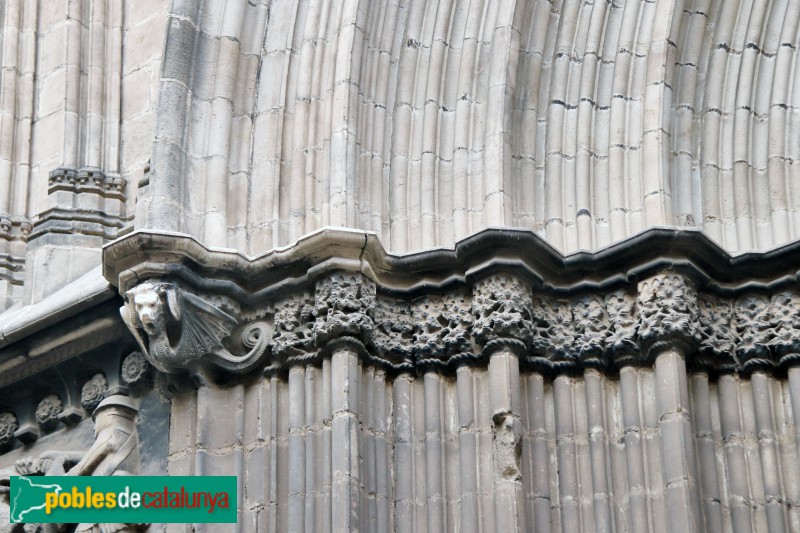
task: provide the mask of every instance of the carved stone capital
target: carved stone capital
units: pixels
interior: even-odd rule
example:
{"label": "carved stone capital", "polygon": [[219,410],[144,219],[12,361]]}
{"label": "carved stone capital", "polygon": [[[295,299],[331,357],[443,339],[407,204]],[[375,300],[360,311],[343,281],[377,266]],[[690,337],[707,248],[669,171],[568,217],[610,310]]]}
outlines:
{"label": "carved stone capital", "polygon": [[384,297],[379,297],[376,301],[374,316],[374,330],[371,340],[370,347],[375,353],[378,358],[384,360],[388,366],[401,365],[413,370],[413,348],[414,326],[411,314],[411,307],[407,301]]}
{"label": "carved stone capital", "polygon": [[473,285],[472,313],[474,317],[472,332],[475,339],[481,346],[486,346],[490,341],[509,340],[519,341],[525,347],[530,346],[534,325],[533,306],[530,286],[515,276],[504,274],[494,274]]}
{"label": "carved stone capital", "polygon": [[735,351],[735,330],[733,324],[733,304],[728,300],[703,293],[698,300],[700,331],[700,343],[696,355],[691,362],[694,367],[706,370],[725,372],[735,370],[737,363],[733,355]]}
{"label": "carved stone capital", "polygon": [[769,342],[774,353],[778,359],[778,363],[782,366],[797,364],[800,360],[800,294],[793,290],[786,290],[773,294],[771,299],[772,323],[773,334]]}
{"label": "carved stone capital", "polygon": [[736,346],[736,354],[744,370],[749,371],[759,368],[769,368],[775,365],[771,355],[770,346],[772,335],[770,303],[767,296],[755,293],[740,296],[736,301],[735,308],[736,331],[738,339]]}
{"label": "carved stone capital", "polygon": [[322,348],[330,341],[342,337],[351,337],[365,344],[370,343],[374,328],[373,316],[376,299],[376,288],[374,283],[360,274],[338,272],[317,281],[315,293],[315,310],[314,337],[316,346]]}
{"label": "carved stone capital", "polygon": [[603,300],[597,296],[583,296],[573,301],[573,312],[575,339],[575,346],[579,360],[585,367],[605,368],[608,363],[606,344],[606,338],[608,334],[610,324],[607,317]]}
{"label": "carved stone capital", "polygon": [[577,359],[574,340],[575,334],[572,308],[568,301],[543,295],[533,297],[534,320],[537,325],[534,332],[531,354],[527,361],[535,368],[546,371],[572,370],[576,367]]}
{"label": "carved stone capital", "polygon": [[639,338],[645,353],[651,357],[657,356],[661,351],[670,348],[680,350],[685,356],[699,341],[697,294],[694,285],[682,275],[670,272],[666,272],[654,276],[640,283],[637,306],[639,310]]}
{"label": "carved stone capital", "polygon": [[471,358],[474,352],[470,333],[473,323],[470,300],[466,294],[456,291],[443,295],[431,295],[420,298],[415,301],[412,308],[414,331],[413,342],[419,364],[426,367],[437,366],[443,367],[464,358]]}
{"label": "carved stone capital", "polygon": [[309,356],[312,352],[314,347],[313,329],[316,315],[313,302],[302,296],[280,300],[275,304],[274,313],[274,324],[273,353],[277,360],[282,361],[292,358]]}
{"label": "carved stone capital", "polygon": [[[147,281],[125,292],[125,305],[120,309],[123,320],[134,335],[147,358],[158,370],[168,373],[178,373],[184,371],[201,374],[213,367],[235,373],[247,372],[258,366],[268,354],[272,333],[264,322],[255,322],[242,328],[235,318],[212,303],[172,283],[160,281]],[[224,343],[230,338],[230,343],[241,347],[241,355],[230,352]],[[236,339],[232,339],[234,331],[239,331]]]}
{"label": "carved stone capital", "polygon": [[637,363],[640,355],[640,350],[638,342],[638,316],[636,306],[636,297],[633,293],[622,290],[616,290],[606,295],[605,300],[606,311],[609,323],[609,329],[606,344],[609,354],[617,368]]}

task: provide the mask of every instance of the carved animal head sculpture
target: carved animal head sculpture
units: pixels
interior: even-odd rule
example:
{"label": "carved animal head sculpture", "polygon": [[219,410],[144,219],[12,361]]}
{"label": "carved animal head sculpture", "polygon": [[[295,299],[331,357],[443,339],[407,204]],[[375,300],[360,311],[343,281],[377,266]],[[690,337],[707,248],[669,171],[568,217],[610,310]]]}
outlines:
{"label": "carved animal head sculpture", "polygon": [[125,300],[129,318],[126,322],[134,323],[137,328],[141,328],[149,335],[155,335],[165,331],[166,325],[165,306],[175,320],[180,320],[180,309],[177,302],[177,289],[171,285],[165,284],[144,283],[132,289],[125,294]]}
{"label": "carved animal head sculpture", "polygon": [[243,355],[233,355],[223,346],[223,341],[230,336],[237,324],[236,319],[210,303],[195,295],[185,291],[173,284],[159,281],[147,281],[125,292],[125,304],[120,310],[123,320],[134,335],[147,359],[160,371],[168,373],[187,371],[193,373],[200,372],[207,363],[235,372],[245,372],[257,366],[267,351],[271,332],[264,323],[256,322],[243,329],[241,341],[245,348],[252,348]]}

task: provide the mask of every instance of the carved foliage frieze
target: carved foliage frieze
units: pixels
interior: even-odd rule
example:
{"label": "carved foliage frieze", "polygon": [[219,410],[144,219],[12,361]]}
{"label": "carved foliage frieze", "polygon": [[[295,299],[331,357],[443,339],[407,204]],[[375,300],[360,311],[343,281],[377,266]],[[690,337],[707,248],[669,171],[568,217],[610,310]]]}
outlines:
{"label": "carved foliage frieze", "polygon": [[606,347],[611,360],[619,367],[635,363],[639,356],[640,351],[638,341],[638,314],[636,306],[636,294],[625,290],[615,290],[605,296],[605,306],[609,324],[606,340]]}
{"label": "carved foliage frieze", "polygon": [[574,294],[535,289],[515,274],[500,272],[445,291],[405,297],[385,292],[363,273],[335,272],[317,279],[314,286],[284,291],[273,303],[248,311],[248,316],[264,317],[252,323],[242,319],[237,309],[245,308],[229,295],[203,294],[164,280],[147,281],[128,291],[122,314],[140,344],[142,356],[162,372],[197,371],[210,366],[241,374],[254,369],[284,371],[295,364],[315,364],[332,350],[345,345],[361,354],[365,361],[397,372],[447,370],[465,362],[479,362],[501,347],[513,349],[525,367],[551,372],[573,372],[588,368],[608,369],[649,363],[665,350],[677,350],[693,368],[717,372],[749,371],[757,367],[794,364],[800,348],[800,292],[785,289],[771,293],[720,294],[698,290],[694,283],[679,272],[665,271],[606,292]]}
{"label": "carved foliage frieze", "polygon": [[573,315],[573,309],[568,300],[542,295],[538,295],[533,298],[534,318],[536,326],[533,337],[531,355],[528,359],[534,367],[544,370],[568,370],[574,368],[576,361],[575,333]]}
{"label": "carved foliage frieze", "polygon": [[463,292],[455,291],[448,294],[424,296],[413,303],[413,348],[419,361],[428,366],[445,366],[456,362],[461,359],[468,358],[475,352],[471,335],[473,320],[470,297]]}
{"label": "carved foliage frieze", "polygon": [[730,300],[703,293],[698,299],[698,305],[700,329],[700,342],[697,353],[693,360],[694,365],[699,368],[729,371],[736,368],[735,349],[735,329],[733,324],[734,312],[733,304]]}
{"label": "carved foliage frieze", "polygon": [[769,298],[763,294],[751,293],[738,298],[735,305],[737,342],[736,347],[736,354],[743,367],[749,370],[754,368],[769,367],[773,365],[770,348],[770,344],[773,334],[771,323],[771,314]]}

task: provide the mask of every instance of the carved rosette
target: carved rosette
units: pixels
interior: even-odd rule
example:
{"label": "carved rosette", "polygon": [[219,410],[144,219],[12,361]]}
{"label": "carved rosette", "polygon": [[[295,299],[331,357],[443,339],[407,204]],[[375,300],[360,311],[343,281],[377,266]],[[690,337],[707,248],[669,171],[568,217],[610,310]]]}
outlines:
{"label": "carved rosette", "polygon": [[749,372],[758,369],[770,368],[774,366],[770,349],[772,330],[769,300],[766,296],[754,293],[740,297],[735,303],[735,315],[737,336],[736,353],[744,371]]}
{"label": "carved rosette", "polygon": [[698,302],[700,329],[700,342],[696,356],[692,359],[692,366],[703,370],[721,372],[729,372],[735,370],[737,366],[737,362],[733,355],[735,351],[735,333],[733,323],[733,305],[729,300],[716,297],[712,295],[704,294],[699,297]]}
{"label": "carved rosette", "polygon": [[532,346],[532,354],[528,359],[528,364],[541,371],[571,371],[575,369],[577,364],[574,340],[575,336],[574,328],[573,311],[568,301],[540,295],[533,298],[534,318],[537,325],[534,331]]}
{"label": "carved rosette", "polygon": [[639,360],[640,352],[638,341],[638,319],[636,305],[636,295],[622,290],[617,290],[608,294],[605,299],[606,312],[609,323],[609,329],[606,341],[606,346],[612,360],[617,367],[622,367],[634,364]]}
{"label": "carved rosette", "polygon": [[84,383],[81,392],[81,404],[86,411],[90,413],[94,411],[94,410],[103,398],[104,393],[108,387],[108,382],[106,378],[102,373],[98,373]]}
{"label": "carved rosette", "polygon": [[273,353],[277,361],[293,360],[297,358],[307,358],[313,355],[313,329],[315,321],[315,311],[312,302],[305,298],[287,298],[276,303],[274,317]]}
{"label": "carved rosette", "polygon": [[355,343],[356,348],[363,349],[363,344],[370,344],[374,329],[373,316],[376,299],[376,287],[374,283],[359,274],[345,273],[335,273],[317,282],[315,294],[315,312],[314,335],[315,345],[321,349],[332,348],[334,342]]}
{"label": "carved rosette", "polygon": [[685,356],[698,344],[700,335],[698,319],[697,293],[692,283],[683,276],[675,273],[661,273],[640,283],[638,300],[639,318],[639,337],[644,353],[651,357],[657,357],[663,350],[677,349]]}
{"label": "carved rosette", "polygon": [[415,301],[412,310],[414,326],[413,344],[418,358],[417,364],[424,367],[443,367],[465,360],[474,359],[471,335],[473,320],[471,313],[471,302],[467,295],[460,292],[454,292],[442,296],[438,295],[426,296]]}
{"label": "carved rosette", "polygon": [[412,321],[410,304],[406,301],[382,297],[376,299],[374,315],[374,330],[370,342],[370,347],[380,362],[387,366],[408,371],[413,370],[413,345],[414,325]]}
{"label": "carved rosette", "polygon": [[779,365],[784,366],[796,365],[800,360],[800,295],[797,291],[787,290],[774,294],[771,299],[773,336],[769,342],[774,353],[777,357]]}
{"label": "carved rosette", "polygon": [[15,415],[10,412],[5,412],[0,415],[0,450],[7,448],[13,441],[15,433],[19,427],[18,421]]}
{"label": "carved rosette", "polygon": [[154,381],[154,368],[147,360],[142,352],[134,351],[124,358],[121,365],[120,374],[121,380],[128,388],[134,396],[141,394],[153,387]]}
{"label": "carved rosette", "polygon": [[56,395],[49,395],[41,400],[38,405],[35,412],[35,418],[38,424],[43,428],[48,431],[55,429],[59,422],[58,416],[62,411],[63,407],[61,399]]}
{"label": "carved rosette", "polygon": [[515,276],[504,274],[495,274],[476,283],[473,287],[472,312],[474,318],[472,333],[477,343],[490,352],[500,346],[511,347],[523,357],[531,343],[534,325],[533,306],[530,286]]}
{"label": "carved rosette", "polygon": [[605,342],[609,329],[609,324],[606,314],[604,303],[600,297],[594,296],[584,296],[577,299],[573,302],[574,333],[575,347],[579,360],[585,367],[604,368],[608,365],[608,360]]}

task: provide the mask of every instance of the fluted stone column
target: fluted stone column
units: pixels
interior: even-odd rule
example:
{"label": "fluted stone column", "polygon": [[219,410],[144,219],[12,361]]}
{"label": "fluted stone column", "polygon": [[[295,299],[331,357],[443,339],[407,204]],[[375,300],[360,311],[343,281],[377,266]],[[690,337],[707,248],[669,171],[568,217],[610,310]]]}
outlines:
{"label": "fluted stone column", "polygon": [[594,530],[598,533],[610,533],[613,529],[612,493],[611,484],[607,475],[608,467],[605,450],[608,438],[604,428],[604,398],[605,380],[602,372],[608,368],[609,360],[606,340],[610,327],[604,302],[601,296],[590,295],[579,298],[572,302],[575,337],[575,349],[583,371],[586,401],[586,414],[589,436],[589,456],[591,471],[594,521]]}
{"label": "fluted stone column", "polygon": [[698,504],[699,497],[694,439],[690,415],[689,394],[685,359],[696,344],[699,333],[698,324],[697,294],[691,282],[679,274],[665,272],[639,283],[639,336],[646,356],[654,361],[655,399],[660,438],[662,481],[666,504],[667,530],[677,533],[705,531]]}
{"label": "fluted stone column", "polygon": [[330,357],[331,373],[330,406],[331,410],[331,532],[346,532],[360,529],[362,519],[361,494],[363,485],[361,461],[360,415],[362,404],[360,381],[361,358],[367,356],[365,345],[373,335],[374,325],[372,317],[376,303],[376,285],[359,274],[335,273],[324,278],[317,282],[314,305],[316,318],[314,325],[314,341],[322,357]]}
{"label": "fluted stone column", "polygon": [[488,277],[473,286],[473,301],[472,308],[475,319],[473,331],[476,340],[483,348],[483,353],[489,360],[490,399],[493,416],[494,448],[495,523],[498,531],[517,531],[523,529],[526,523],[524,493],[521,470],[522,435],[519,357],[524,356],[531,341],[533,330],[533,315],[531,289],[528,285],[516,277],[499,274]]}

